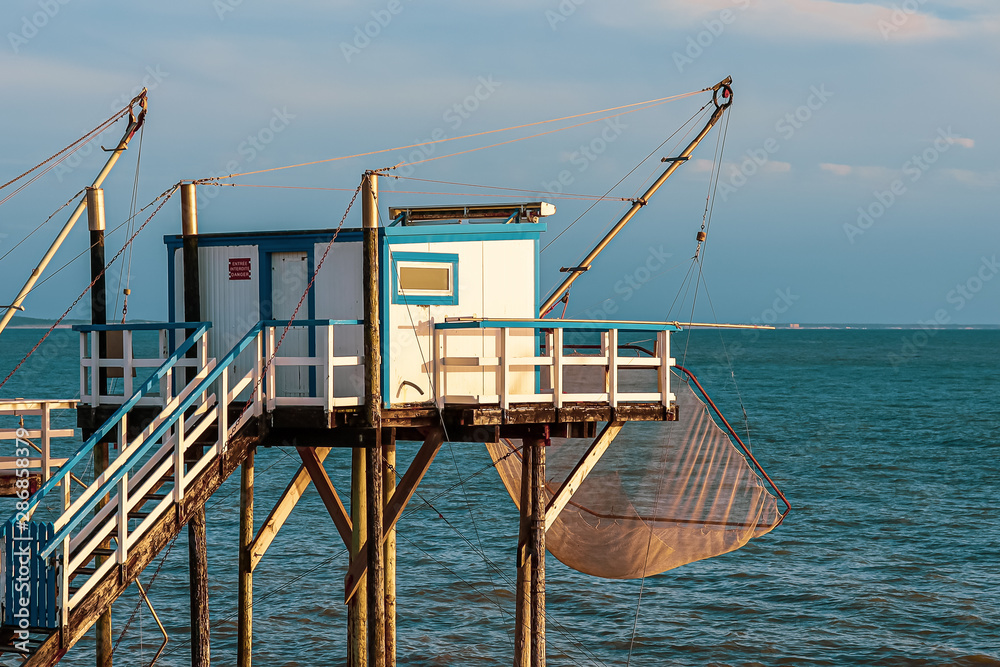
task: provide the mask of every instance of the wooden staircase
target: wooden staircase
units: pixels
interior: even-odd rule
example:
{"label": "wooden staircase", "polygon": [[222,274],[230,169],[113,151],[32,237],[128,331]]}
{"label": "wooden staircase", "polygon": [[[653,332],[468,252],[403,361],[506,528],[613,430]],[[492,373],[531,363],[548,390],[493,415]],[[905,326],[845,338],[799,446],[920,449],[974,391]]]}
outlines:
{"label": "wooden staircase", "polygon": [[[15,626],[0,626],[0,651],[26,655],[26,665],[54,665],[85,633],[166,546],[240,464],[264,434],[262,380],[265,367],[260,361],[229,387],[230,367],[243,350],[256,345],[256,359],[261,360],[262,326],[258,323],[220,362],[202,355],[194,376],[175,397],[170,395],[174,369],[192,363],[185,355],[204,340],[209,324],[197,323],[194,331],[133,395],[80,448],[28,502],[28,516],[48,497],[58,499],[57,487],[69,477],[75,466],[82,466],[98,443],[118,438],[121,453],[75,500],[63,491],[63,509],[50,530],[51,538],[35,541],[32,567],[49,575],[54,567],[58,583],[50,600],[34,600],[32,604],[54,605],[59,609],[56,627],[30,627],[26,632]],[[141,432],[130,440],[128,422],[131,411],[159,387],[164,407]],[[10,582],[15,573],[9,570],[2,575]],[[100,498],[110,499],[98,509]]]}

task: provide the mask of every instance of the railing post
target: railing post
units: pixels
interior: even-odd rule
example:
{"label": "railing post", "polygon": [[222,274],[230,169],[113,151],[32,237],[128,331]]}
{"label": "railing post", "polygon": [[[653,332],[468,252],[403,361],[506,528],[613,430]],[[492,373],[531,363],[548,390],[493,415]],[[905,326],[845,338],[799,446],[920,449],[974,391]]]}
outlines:
{"label": "railing post", "polygon": [[127,558],[128,554],[128,545],[127,541],[128,533],[128,473],[124,472],[118,483],[118,505],[117,512],[118,516],[117,537],[118,545],[116,555],[116,560],[119,567],[119,576],[122,581],[125,579]]}
{"label": "railing post", "polygon": [[123,394],[123,399],[126,400],[131,397],[133,392],[132,377],[133,362],[132,351],[132,330],[126,329],[122,331],[123,337],[123,383],[124,389]]}
{"label": "railing post", "polygon": [[510,331],[507,327],[500,329],[499,346],[498,390],[501,408],[507,411],[510,403],[509,399],[510,387],[509,365],[507,356],[510,349],[509,340]]}
{"label": "railing post", "polygon": [[445,349],[445,337],[446,331],[435,329],[433,318],[431,318],[428,324],[432,332],[433,348],[433,357],[435,384],[433,388],[435,395],[435,400],[439,410],[444,408],[445,384],[445,367],[444,363]]}
{"label": "railing post", "polygon": [[563,368],[562,364],[563,350],[563,328],[554,328],[552,332],[552,345],[551,356],[553,361],[552,368],[552,374],[553,400],[555,408],[561,408],[563,404],[562,394],[563,384]]}
{"label": "railing post", "polygon": [[219,395],[217,409],[218,407],[218,440],[220,444],[220,456],[226,452],[228,447],[228,431],[229,379],[229,368],[223,368],[219,376]]}
{"label": "railing post", "polygon": [[97,406],[101,404],[101,389],[99,380],[102,359],[100,353],[98,332],[95,331],[90,333],[91,386],[92,405]]}
{"label": "railing post", "polygon": [[179,511],[184,495],[184,476],[185,472],[184,461],[186,446],[185,440],[184,415],[180,414],[175,426],[176,438],[174,450],[174,501]]}
{"label": "railing post", "polygon": [[657,332],[657,350],[660,362],[659,371],[659,390],[661,394],[661,403],[669,409],[670,403],[670,375],[669,364],[670,360],[669,337],[669,331],[664,330]]}
{"label": "railing post", "polygon": [[607,384],[608,398],[609,402],[612,407],[617,407],[618,401],[618,329],[610,329],[604,336],[607,349],[607,358],[608,362],[607,373]]}
{"label": "railing post", "polygon": [[69,596],[70,574],[69,569],[70,539],[68,535],[63,540],[60,559],[60,600],[61,612],[60,625],[61,633],[64,645],[68,644],[68,625],[70,612],[69,605]]}
{"label": "railing post", "polygon": [[273,411],[275,407],[276,389],[275,341],[275,328],[271,326],[266,326],[266,359],[270,360],[270,364],[267,367],[265,396],[266,400],[266,407],[268,411]]}
{"label": "railing post", "polygon": [[328,324],[326,328],[326,335],[327,345],[325,361],[326,376],[325,379],[325,393],[324,409],[327,414],[331,412],[333,408],[334,386],[334,356],[335,352],[334,337],[334,325]]}
{"label": "railing post", "polygon": [[51,438],[49,430],[50,423],[51,407],[47,401],[42,401],[41,406],[42,410],[41,423],[41,450],[42,479],[43,483],[49,481],[50,471],[50,450]]}
{"label": "railing post", "polygon": [[263,392],[262,383],[262,367],[263,361],[262,357],[263,339],[263,328],[255,337],[254,347],[255,353],[254,357],[252,398],[253,400],[253,412],[254,416],[259,416],[263,414],[263,409],[262,396]]}
{"label": "railing post", "polygon": [[86,342],[87,332],[80,332],[80,393],[81,401],[86,402],[90,395],[87,389],[87,370],[88,366],[86,354]]}

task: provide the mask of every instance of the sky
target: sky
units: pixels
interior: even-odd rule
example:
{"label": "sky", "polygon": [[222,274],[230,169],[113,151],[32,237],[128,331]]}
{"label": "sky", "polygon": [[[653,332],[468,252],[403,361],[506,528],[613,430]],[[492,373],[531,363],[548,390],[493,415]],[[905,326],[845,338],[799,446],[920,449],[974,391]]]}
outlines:
{"label": "sky", "polygon": [[[105,183],[109,230],[127,220],[133,195],[140,208],[179,181],[317,161],[548,120],[702,90],[731,75],[735,101],[724,119],[573,288],[567,317],[772,323],[1000,324],[1000,230],[996,215],[1000,185],[997,66],[1000,61],[1000,4],[992,0],[914,0],[866,2],[823,0],[636,0],[627,3],[584,0],[469,2],[183,0],[167,3],[72,0],[7,0],[0,8],[0,184],[18,175],[96,127],[143,87],[149,88],[147,125]],[[389,171],[410,178],[382,179],[381,206],[506,201],[481,185],[542,191],[522,194],[525,201],[544,199],[557,205],[542,241],[542,293],[547,295],[560,279],[559,267],[575,265],[624,211],[622,201],[591,202],[567,195],[638,196],[691,126],[685,124],[711,97],[704,93],[558,132]],[[458,152],[581,122],[587,118],[446,143],[239,177],[236,184],[336,189],[199,187],[200,232],[336,227],[364,171]],[[112,270],[109,291],[120,320],[120,287],[130,287],[129,318],[166,318],[164,234],[180,233],[180,201],[174,196],[150,222]],[[107,155],[91,144],[0,206],[0,256],[5,254],[95,177]],[[29,317],[58,317],[88,284],[87,244],[86,220],[79,223],[24,306]],[[0,261],[0,302],[9,303],[68,215],[69,206]],[[697,299],[684,286],[711,192],[711,215]],[[94,144],[114,145],[125,126],[121,122]],[[123,228],[108,237],[109,258],[123,246]],[[88,317],[86,297],[72,315]],[[360,227],[360,206],[345,224]]]}

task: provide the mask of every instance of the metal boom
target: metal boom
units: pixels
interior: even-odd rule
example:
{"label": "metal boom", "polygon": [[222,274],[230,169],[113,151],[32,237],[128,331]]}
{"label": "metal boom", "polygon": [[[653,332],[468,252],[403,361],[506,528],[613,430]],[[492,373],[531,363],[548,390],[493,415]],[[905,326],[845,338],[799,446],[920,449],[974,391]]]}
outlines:
{"label": "metal boom", "polygon": [[[0,333],[5,328],[17,310],[23,310],[21,304],[30,292],[57,251],[87,207],[87,197],[84,196],[37,266],[32,272],[27,281],[0,320]],[[91,188],[100,188],[103,182],[122,153],[127,147],[132,137],[142,124],[146,109],[146,90],[144,90],[130,102],[130,115],[128,127],[117,146],[111,150],[111,154],[105,165],[92,184]],[[142,109],[137,117],[131,113],[131,107],[138,103]]]}
{"label": "metal boom", "polygon": [[[676,158],[663,158],[671,163],[662,174],[630,208],[616,224],[578,265],[570,270],[569,275],[562,283],[545,301],[539,309],[539,317],[544,317],[568,290],[577,277],[591,266],[592,262],[611,241],[660,187],[688,158],[697,146],[722,116],[724,111],[731,105],[733,99],[730,76],[713,87],[713,101],[716,108],[706,124],[699,133]],[[721,102],[719,94],[722,90]]]}

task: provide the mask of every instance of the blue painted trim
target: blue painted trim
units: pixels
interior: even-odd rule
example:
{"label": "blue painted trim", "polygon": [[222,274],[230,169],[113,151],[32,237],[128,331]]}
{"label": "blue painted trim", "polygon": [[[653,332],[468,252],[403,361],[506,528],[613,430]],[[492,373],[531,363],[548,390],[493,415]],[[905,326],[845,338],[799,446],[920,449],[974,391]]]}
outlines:
{"label": "blue painted trim", "polygon": [[161,322],[118,324],[92,325],[73,325],[71,330],[80,332],[123,331],[127,330],[142,331],[169,329],[190,329],[203,326],[211,329],[212,323],[207,321],[201,322]]}
{"label": "blue painted trim", "polygon": [[681,329],[674,324],[649,322],[611,321],[594,322],[588,321],[547,319],[525,320],[512,319],[508,320],[500,319],[488,319],[435,323],[434,329],[488,329],[492,328],[535,329],[541,330],[552,329],[562,329],[597,332],[606,331],[613,329],[631,331],[677,331]]}
{"label": "blue painted trim", "polygon": [[[211,328],[211,323],[201,323],[195,330],[150,376],[131,397],[116,410],[113,414],[50,478],[29,500],[26,514],[36,508],[44,497],[70,473],[73,467],[88,456],[95,445],[105,437],[136,404],[139,400],[156,387],[159,381],[194,345],[198,338],[205,334]],[[94,501],[104,496],[106,491],[94,496]],[[194,399],[198,394],[192,394]]]}
{"label": "blue painted trim", "polygon": [[378,283],[380,292],[379,299],[379,330],[381,353],[380,382],[380,394],[382,398],[382,407],[388,407],[391,403],[391,398],[389,390],[389,378],[391,374],[392,359],[390,352],[391,348],[388,333],[392,330],[389,324],[389,301],[386,297],[390,292],[390,283],[389,276],[391,272],[385,269],[388,258],[392,256],[385,228],[380,228],[378,249],[379,253],[379,279]]}
{"label": "blue painted trim", "polygon": [[270,319],[261,321],[261,325],[267,327],[283,327],[289,325],[290,321],[293,327],[302,326],[307,326],[311,327],[331,325],[364,325],[364,320],[346,320],[324,319],[311,319],[288,321],[290,320],[276,320]]}
{"label": "blue painted trim", "polygon": [[175,306],[176,289],[175,282],[176,278],[175,265],[175,255],[178,248],[168,246],[167,251],[167,269],[168,307],[168,320],[172,322],[176,321],[177,316]]}
{"label": "blue painted trim", "polygon": [[[314,271],[314,264],[315,244],[310,244],[306,254],[306,272],[307,286],[308,290],[306,296],[307,316],[312,317],[315,315],[315,284],[309,285],[308,281],[310,281]],[[317,397],[317,380],[316,367],[311,366],[307,368],[308,380],[308,395],[311,397]],[[310,357],[316,357],[316,333],[314,327],[310,327],[307,333],[307,350]]]}
{"label": "blue painted trim", "polygon": [[[303,250],[305,244],[327,243],[333,238],[336,230],[325,230],[280,231],[262,232],[245,232],[206,234],[198,234],[199,247],[210,247],[244,245],[257,245],[265,247],[269,251],[288,251]],[[342,229],[337,236],[336,242],[359,242],[363,239],[361,230],[353,229]],[[182,235],[165,235],[163,239],[168,248],[177,248],[182,246]]]}
{"label": "blue painted trim", "polygon": [[[391,303],[406,305],[459,305],[459,279],[458,268],[459,255],[454,253],[406,252],[391,252],[392,260],[390,270],[391,287],[390,292]],[[398,293],[398,265],[399,261],[408,262],[423,262],[443,264],[452,264],[452,294],[443,296],[421,295],[402,295]]]}
{"label": "blue painted trim", "polygon": [[[261,324],[259,323],[252,328],[197,386],[149,436],[144,442],[129,458],[133,465],[140,463],[145,455],[153,448],[161,446],[158,441],[179,418],[183,418],[184,414],[233,362],[242,351],[247,348],[261,330]],[[133,467],[127,464],[118,468],[52,539],[46,548],[39,553],[46,559],[80,523],[92,519],[91,512],[99,501],[106,495],[113,492],[121,478]],[[111,429],[111,424],[117,424],[122,414],[133,407],[139,396],[138,392],[102,426],[60,471],[67,473],[78,458],[82,458],[81,453],[89,444],[90,448]],[[35,504],[47,487],[54,486],[55,475],[31,500]],[[166,362],[153,376],[157,381],[160,370],[166,371]],[[147,380],[143,387],[151,385],[151,381]],[[193,337],[186,342],[194,343]],[[175,361],[176,352],[171,358]]]}
{"label": "blue painted trim", "polygon": [[[400,235],[392,234],[391,244],[433,243],[512,240],[535,239],[539,237],[539,232],[531,231],[515,231],[506,234],[492,233],[443,233],[411,235]],[[413,229],[406,227],[390,228],[386,231],[393,232],[398,229]],[[521,225],[510,224],[502,226],[511,227],[520,227]],[[425,228],[420,228],[423,232],[427,232]],[[453,225],[450,227],[459,227],[459,225]]]}

